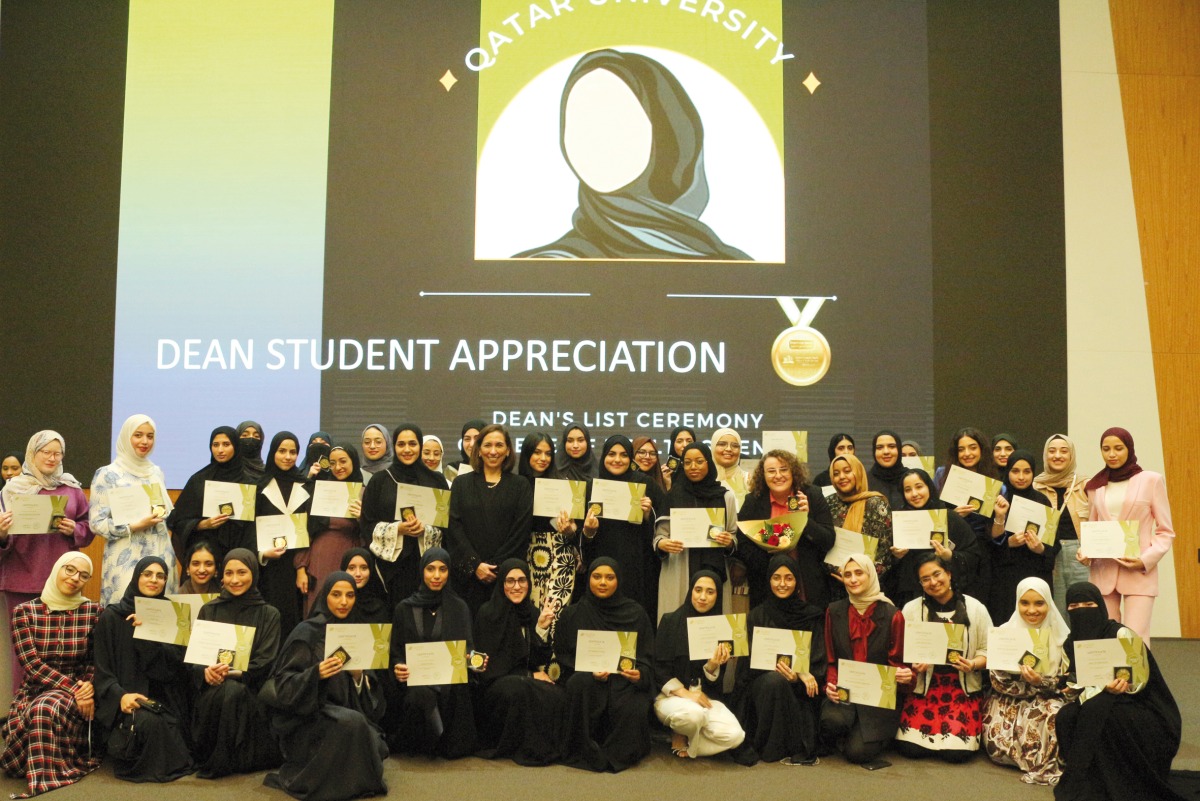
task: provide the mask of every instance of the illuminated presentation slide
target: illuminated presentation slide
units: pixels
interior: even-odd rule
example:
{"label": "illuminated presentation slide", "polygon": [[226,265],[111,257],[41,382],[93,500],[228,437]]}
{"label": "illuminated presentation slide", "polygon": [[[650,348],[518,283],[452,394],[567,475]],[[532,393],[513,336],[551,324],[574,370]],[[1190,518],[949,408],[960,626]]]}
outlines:
{"label": "illuminated presentation slide", "polygon": [[413,420],[444,439],[449,460],[462,422],[477,417],[510,425],[515,436],[585,422],[598,442],[614,431],[663,439],[675,425],[693,425],[702,439],[730,425],[750,444],[765,430],[809,430],[814,460],[822,462],[824,439],[844,426],[889,424],[932,447],[933,383],[929,56],[925,4],[772,0],[516,0],[378,2],[318,0],[131,0],[120,219],[113,428],[136,410],[160,424],[157,458],[174,487],[202,464],[209,430],[248,419],[304,437],[319,429],[354,442],[365,425]]}

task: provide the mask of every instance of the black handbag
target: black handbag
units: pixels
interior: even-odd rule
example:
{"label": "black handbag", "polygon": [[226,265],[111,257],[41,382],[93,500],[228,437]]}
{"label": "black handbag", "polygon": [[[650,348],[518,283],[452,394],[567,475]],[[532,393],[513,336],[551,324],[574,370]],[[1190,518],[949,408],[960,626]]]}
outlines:
{"label": "black handbag", "polygon": [[107,744],[107,751],[110,757],[121,760],[131,761],[136,759],[143,749],[142,736],[137,726],[136,711],[120,715],[116,727],[110,732]]}

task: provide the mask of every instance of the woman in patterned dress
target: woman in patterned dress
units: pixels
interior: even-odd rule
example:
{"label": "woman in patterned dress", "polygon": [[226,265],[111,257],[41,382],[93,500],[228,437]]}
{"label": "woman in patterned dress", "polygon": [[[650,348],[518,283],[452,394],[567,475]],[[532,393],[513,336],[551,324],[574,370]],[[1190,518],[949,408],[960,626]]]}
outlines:
{"label": "woman in patterned dress", "polygon": [[1058,711],[1067,700],[1061,687],[1065,670],[1062,647],[1069,634],[1069,627],[1054,605],[1050,588],[1042,579],[1031,577],[1020,582],[1016,591],[1017,609],[1003,628],[1035,629],[1049,633],[1047,669],[1041,673],[1023,665],[1020,673],[991,670],[992,693],[987,703],[983,721],[983,740],[988,755],[996,764],[1017,766],[1023,773],[1021,781],[1032,784],[1056,785],[1062,773],[1062,764],[1059,759],[1055,720]]}
{"label": "woman in patterned dress", "polygon": [[[529,598],[535,607],[542,608],[548,599],[552,602],[555,616],[571,600],[579,561],[577,544],[577,524],[570,518],[570,509],[563,509],[555,518],[534,516],[527,558],[531,581]],[[547,433],[535,432],[526,436],[522,444],[518,464],[518,472],[529,481],[531,488],[536,489],[536,478],[558,478],[554,468],[555,452],[553,441]]]}
{"label": "woman in patterned dress", "polygon": [[967,762],[980,748],[982,703],[987,675],[987,636],[992,623],[986,608],[978,599],[959,592],[954,584],[951,562],[933,552],[928,552],[917,561],[917,576],[925,595],[908,602],[903,609],[906,623],[951,623],[965,626],[966,637],[960,655],[950,664],[913,664],[914,682],[912,693],[905,695],[895,750],[911,759],[934,755],[947,763]]}
{"label": "woman in patterned dress", "polygon": [[17,658],[24,669],[24,680],[13,701],[1,733],[5,744],[0,763],[10,777],[27,777],[28,792],[17,797],[27,798],[74,783],[95,769],[101,760],[89,747],[89,731],[95,712],[93,630],[102,608],[84,597],[83,589],[93,570],[91,561],[84,553],[70,551],[58,557],[39,597],[18,606],[13,612],[12,631]]}
{"label": "woman in patterned dress", "polygon": [[[105,605],[119,601],[135,575],[134,568],[144,556],[161,556],[170,567],[167,573],[166,593],[176,593],[175,555],[165,518],[172,508],[163,471],[149,459],[155,445],[156,426],[151,418],[143,414],[135,414],[123,423],[116,439],[116,456],[113,462],[96,470],[91,483],[89,522],[92,531],[106,540],[102,562],[100,602]],[[113,519],[108,495],[113,489],[140,486],[157,486],[161,492],[161,503],[157,509],[152,504],[149,516],[134,522],[118,525]]]}
{"label": "woman in patterned dress", "polygon": [[[838,454],[830,464],[830,477],[836,492],[827,498],[834,526],[877,538],[874,566],[881,581],[888,581],[885,577],[895,560],[892,550],[892,532],[891,509],[885,496],[870,489],[866,469],[854,454]],[[835,597],[846,597],[836,582],[833,587]]]}

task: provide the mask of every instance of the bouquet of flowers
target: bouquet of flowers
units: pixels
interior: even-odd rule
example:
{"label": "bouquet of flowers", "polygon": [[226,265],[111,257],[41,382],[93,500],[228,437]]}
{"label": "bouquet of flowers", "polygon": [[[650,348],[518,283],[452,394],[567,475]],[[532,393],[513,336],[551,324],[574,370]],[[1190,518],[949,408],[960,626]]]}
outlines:
{"label": "bouquet of flowers", "polygon": [[795,536],[793,527],[786,523],[765,523],[757,533],[758,544],[771,552],[788,551],[793,547]]}
{"label": "bouquet of flowers", "polygon": [[791,512],[780,516],[765,520],[739,521],[738,525],[744,536],[752,542],[770,553],[789,551],[794,548],[807,522],[807,512]]}

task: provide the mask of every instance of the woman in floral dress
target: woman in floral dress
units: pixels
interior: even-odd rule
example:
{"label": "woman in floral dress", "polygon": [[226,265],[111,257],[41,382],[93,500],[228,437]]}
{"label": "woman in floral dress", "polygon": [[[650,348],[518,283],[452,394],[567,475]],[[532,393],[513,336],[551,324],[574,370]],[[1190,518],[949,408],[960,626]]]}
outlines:
{"label": "woman in floral dress", "polygon": [[[569,603],[574,589],[579,560],[577,541],[577,526],[566,509],[560,511],[556,518],[534,515],[527,559],[531,579],[529,599],[539,610],[550,601],[556,617],[562,607]],[[532,489],[536,489],[536,478],[557,478],[555,467],[555,446],[550,436],[543,432],[534,432],[526,436],[522,444],[518,462],[518,472],[528,480]]]}
{"label": "woman in floral dress", "polygon": [[1016,591],[1017,609],[1003,628],[1033,629],[1048,633],[1046,666],[1022,667],[1019,673],[991,670],[992,693],[987,704],[983,722],[983,739],[988,756],[999,765],[1016,765],[1023,773],[1021,780],[1031,784],[1056,785],[1062,773],[1062,765],[1059,759],[1055,720],[1058,710],[1066,701],[1061,680],[1065,672],[1061,649],[1069,634],[1069,627],[1054,605],[1050,588],[1042,579],[1031,577],[1020,582]]}

